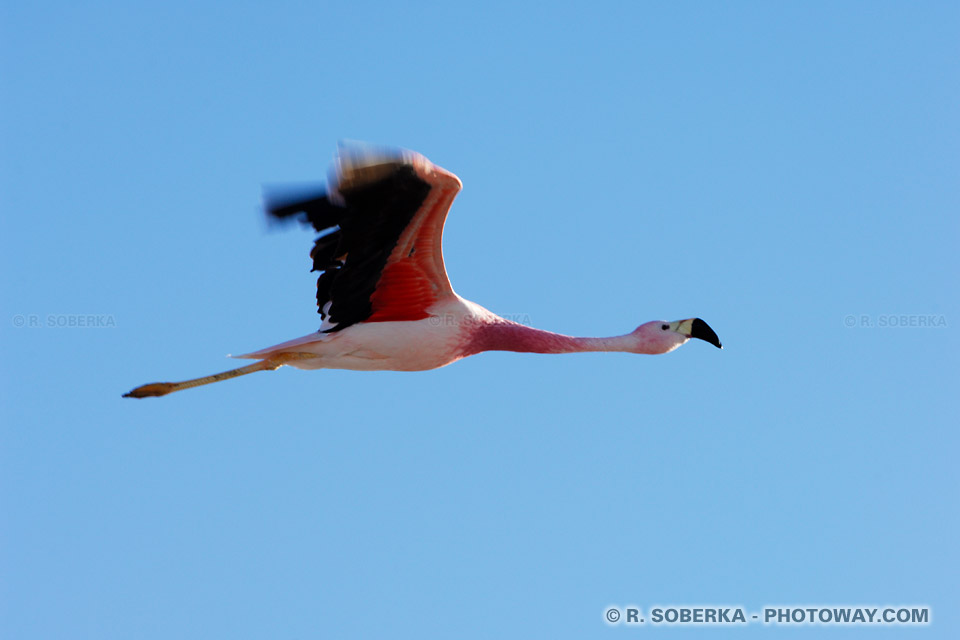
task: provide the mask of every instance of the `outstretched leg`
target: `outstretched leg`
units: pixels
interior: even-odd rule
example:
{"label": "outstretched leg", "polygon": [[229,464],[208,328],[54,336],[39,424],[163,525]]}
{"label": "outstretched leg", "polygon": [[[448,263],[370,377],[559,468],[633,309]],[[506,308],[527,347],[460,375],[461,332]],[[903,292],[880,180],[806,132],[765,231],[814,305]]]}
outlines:
{"label": "outstretched leg", "polygon": [[123,397],[141,398],[162,396],[177,391],[213,383],[260,371],[274,370],[292,360],[317,358],[317,354],[299,353],[281,353],[261,361],[239,368],[207,376],[185,381],[173,383],[168,382],[152,383],[140,386],[123,395]]}

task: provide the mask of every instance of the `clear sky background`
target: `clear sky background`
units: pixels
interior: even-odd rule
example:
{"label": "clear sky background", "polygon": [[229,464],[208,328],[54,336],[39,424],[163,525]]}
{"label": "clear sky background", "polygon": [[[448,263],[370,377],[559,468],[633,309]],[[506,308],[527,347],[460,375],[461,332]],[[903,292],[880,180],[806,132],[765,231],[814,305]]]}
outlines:
{"label": "clear sky background", "polygon": [[[727,638],[733,630],[608,627],[602,617],[607,606],[824,604],[929,605],[934,624],[895,635],[942,639],[960,634],[958,571],[958,254],[960,195],[960,11],[956,3],[540,3],[184,3],[137,7],[130,3],[4,3],[0,10],[3,300],[0,458],[0,635],[4,638],[604,638],[653,633]],[[648,320],[702,317],[719,333],[724,351],[696,341],[667,356],[486,354],[426,373],[301,372],[285,368],[155,400],[121,400],[121,394],[144,382],[192,378],[236,365],[225,357],[307,334],[318,327],[306,229],[269,230],[258,209],[261,184],[322,179],[342,138],[415,149],[463,178],[445,233],[445,261],[457,292],[493,310],[545,329],[580,335],[621,334]],[[754,623],[746,632],[791,637],[892,636],[876,628],[770,628]]]}

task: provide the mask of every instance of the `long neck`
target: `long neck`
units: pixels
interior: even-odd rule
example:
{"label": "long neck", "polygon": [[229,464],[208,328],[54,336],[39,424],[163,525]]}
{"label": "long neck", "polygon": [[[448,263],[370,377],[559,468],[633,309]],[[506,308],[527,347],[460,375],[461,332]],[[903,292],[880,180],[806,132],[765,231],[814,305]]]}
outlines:
{"label": "long neck", "polygon": [[628,335],[603,338],[585,337],[573,337],[536,329],[506,320],[499,320],[477,326],[472,335],[468,349],[470,353],[478,353],[482,351],[506,351],[540,353],[553,353],[634,351],[637,345],[635,337]]}

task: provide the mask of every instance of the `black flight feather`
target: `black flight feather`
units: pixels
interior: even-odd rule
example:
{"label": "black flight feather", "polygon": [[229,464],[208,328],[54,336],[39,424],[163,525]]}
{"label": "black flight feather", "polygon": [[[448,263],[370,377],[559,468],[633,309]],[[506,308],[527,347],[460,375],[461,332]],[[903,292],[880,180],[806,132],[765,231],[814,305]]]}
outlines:
{"label": "black flight feather", "polygon": [[[295,198],[266,197],[266,212],[274,219],[297,219],[321,232],[311,252],[314,271],[321,271],[317,284],[317,311],[335,325],[325,331],[334,332],[367,319],[372,314],[371,299],[387,261],[404,230],[416,215],[432,187],[418,176],[412,166],[399,162],[390,162],[370,181],[354,184],[339,190],[342,205],[331,200],[326,192],[315,192]],[[330,305],[325,314],[323,309],[329,301]]]}

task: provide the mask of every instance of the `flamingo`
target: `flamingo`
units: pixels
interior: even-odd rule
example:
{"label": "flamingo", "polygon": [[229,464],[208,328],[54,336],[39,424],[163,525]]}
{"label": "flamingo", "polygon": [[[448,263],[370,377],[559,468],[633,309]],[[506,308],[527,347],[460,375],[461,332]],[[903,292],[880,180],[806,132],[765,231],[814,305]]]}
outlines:
{"label": "flamingo", "polygon": [[458,177],[415,152],[341,145],[326,191],[286,200],[265,196],[265,212],[274,219],[299,219],[320,233],[310,254],[314,271],[321,271],[317,284],[317,306],[323,322],[318,332],[236,357],[258,360],[253,364],[208,376],[176,383],[164,382],[141,385],[123,396],[137,398],[159,396],[260,371],[274,370],[285,365],[301,369],[329,369],[418,371],[438,368],[486,350],[552,354],[580,352],[626,352],[640,354],[663,354],[674,350],[695,337],[722,349],[717,335],[701,318],[646,322],[628,334],[612,337],[573,337],[530,327],[501,317],[456,294],[448,278],[442,256],[442,229],[449,209],[462,184]]}

